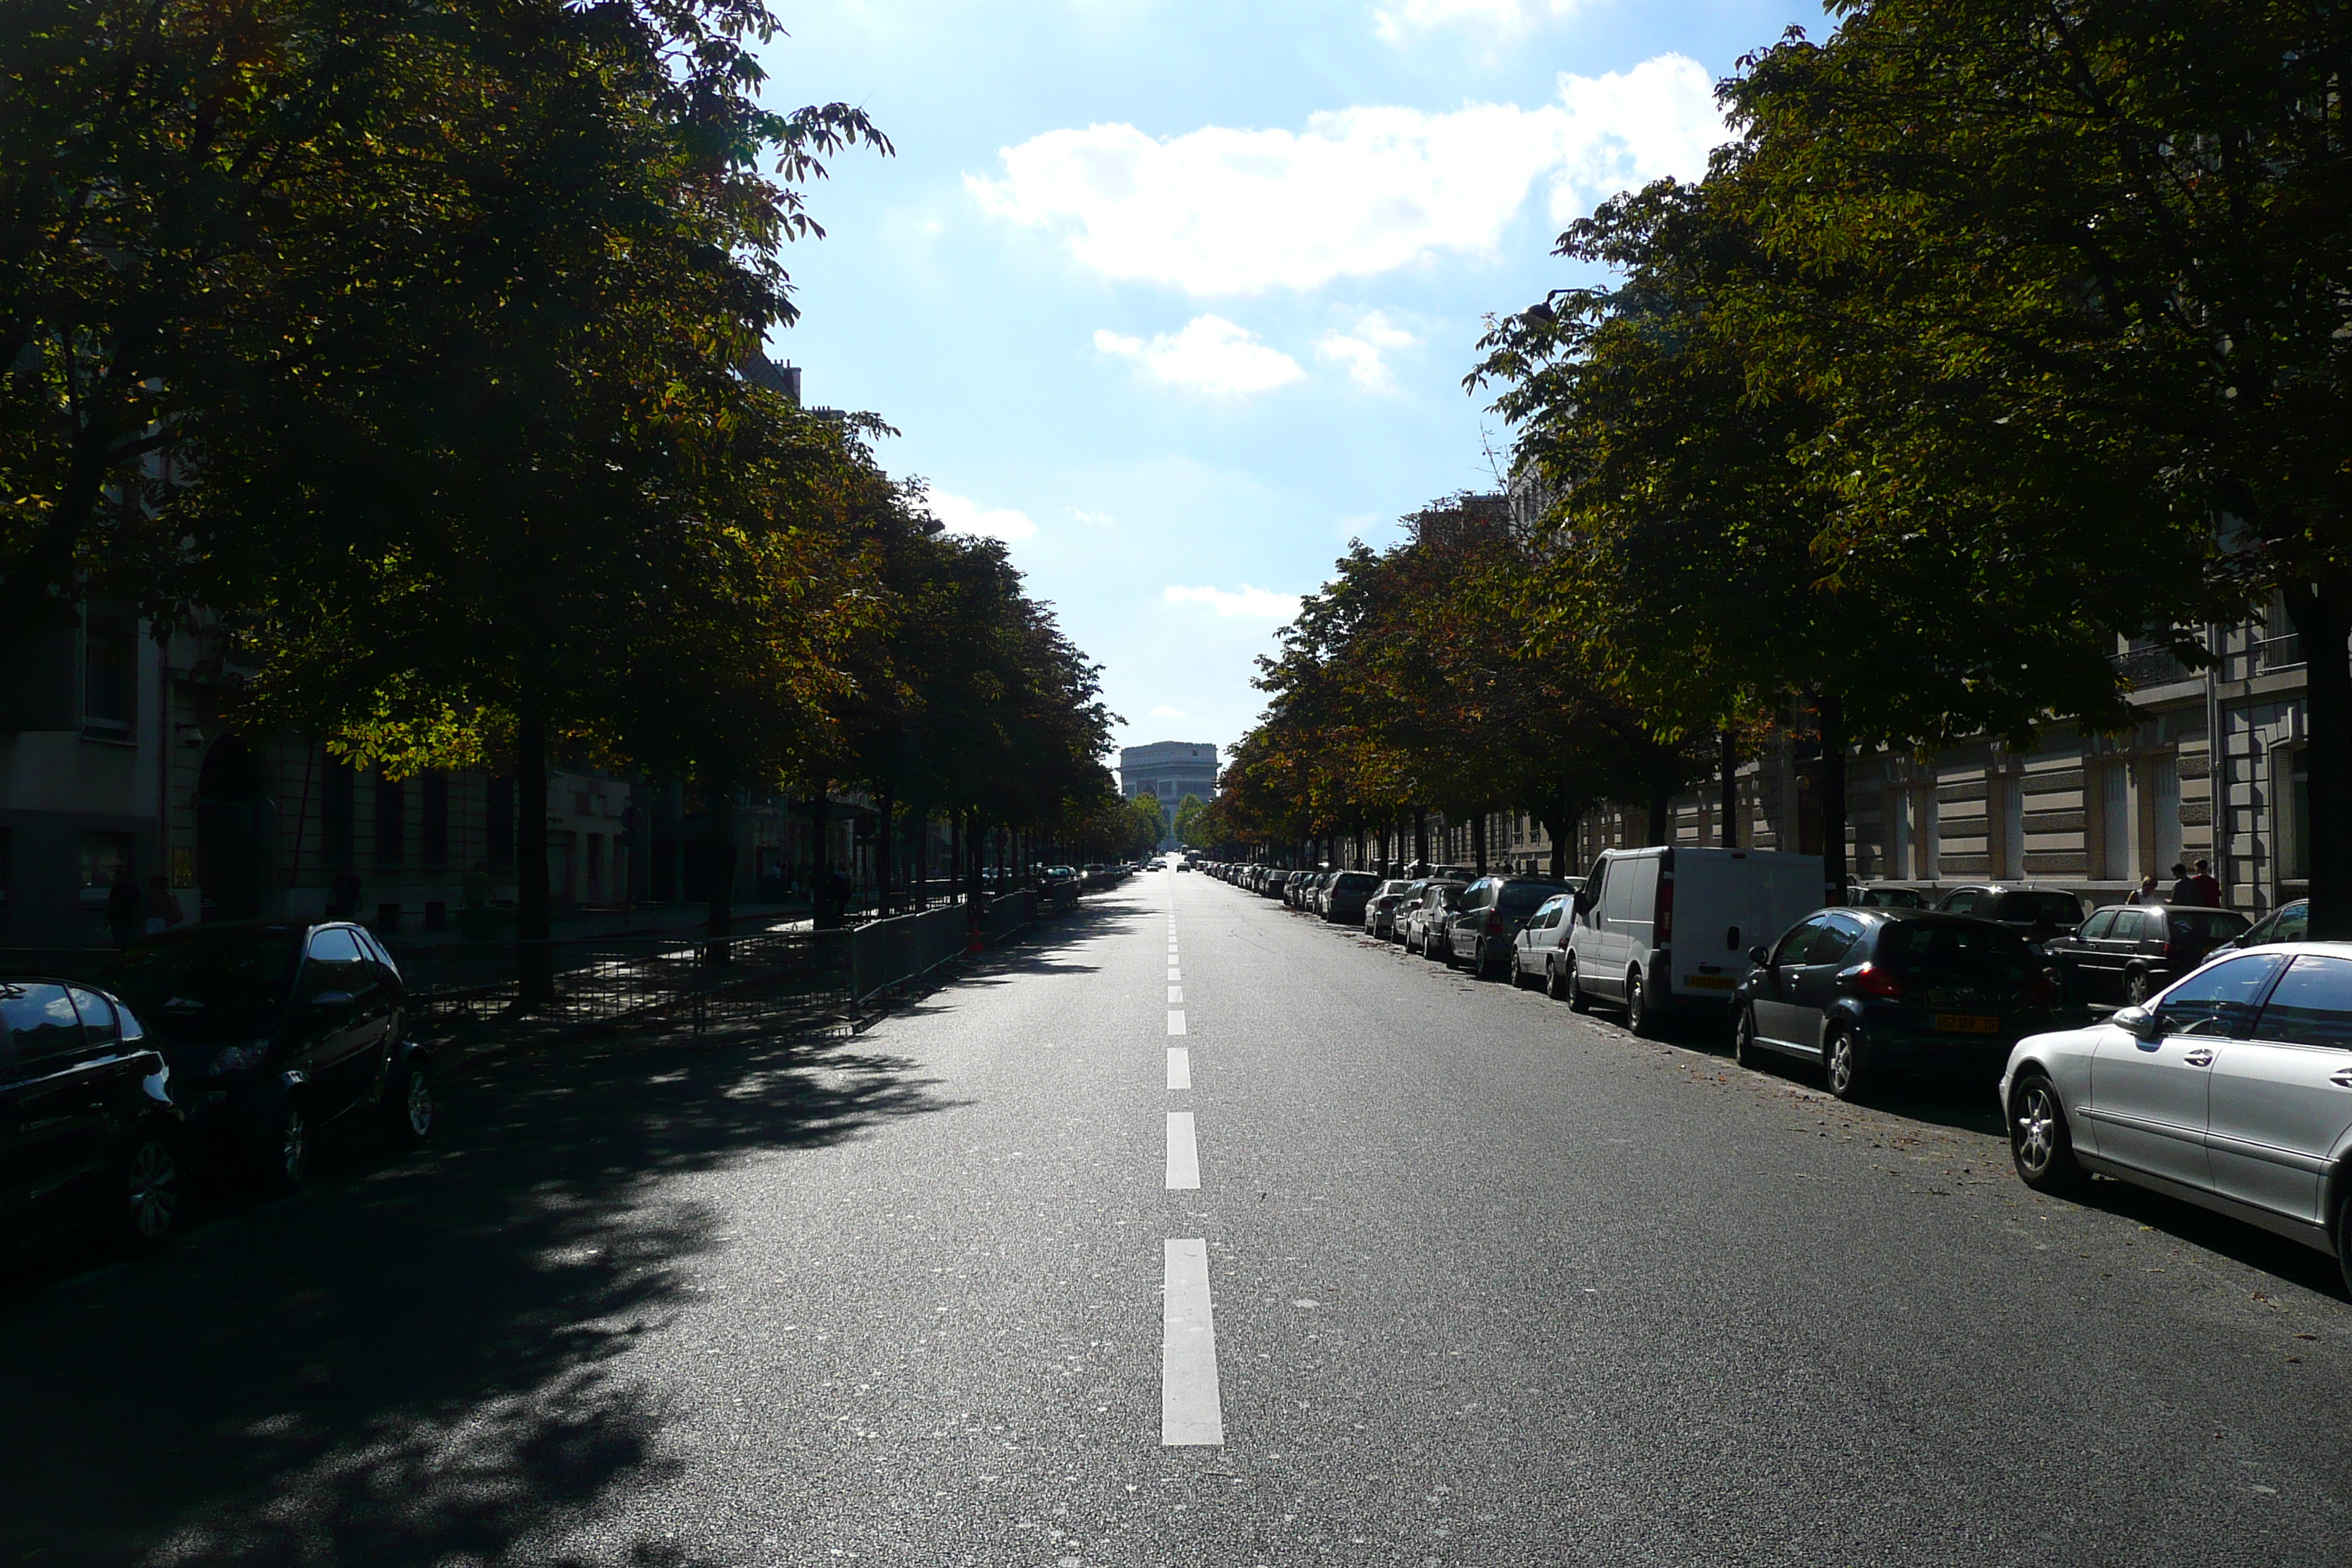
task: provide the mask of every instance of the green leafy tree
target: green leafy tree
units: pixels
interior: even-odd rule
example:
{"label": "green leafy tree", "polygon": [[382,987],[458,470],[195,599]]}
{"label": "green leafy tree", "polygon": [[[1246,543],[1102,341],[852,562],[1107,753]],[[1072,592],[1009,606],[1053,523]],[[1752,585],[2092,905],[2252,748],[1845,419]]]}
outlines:
{"label": "green leafy tree", "polygon": [[1202,841],[1196,837],[1208,806],[1195,795],[1187,793],[1179,803],[1174,815],[1173,832],[1175,840],[1181,845],[1196,846]]}

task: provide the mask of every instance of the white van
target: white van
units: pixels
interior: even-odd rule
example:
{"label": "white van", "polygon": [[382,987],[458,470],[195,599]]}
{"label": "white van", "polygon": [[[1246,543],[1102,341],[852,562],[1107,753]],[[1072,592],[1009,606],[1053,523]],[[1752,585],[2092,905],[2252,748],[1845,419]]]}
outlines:
{"label": "white van", "polygon": [[1725,1005],[1748,966],[1747,948],[1773,939],[1823,905],[1823,865],[1820,856],[1734,849],[1654,847],[1602,853],[1577,896],[1564,988],[1572,1009],[1586,1011],[1598,1000],[1623,1005],[1634,1033],[1644,1034],[1661,1010],[1698,1002]]}

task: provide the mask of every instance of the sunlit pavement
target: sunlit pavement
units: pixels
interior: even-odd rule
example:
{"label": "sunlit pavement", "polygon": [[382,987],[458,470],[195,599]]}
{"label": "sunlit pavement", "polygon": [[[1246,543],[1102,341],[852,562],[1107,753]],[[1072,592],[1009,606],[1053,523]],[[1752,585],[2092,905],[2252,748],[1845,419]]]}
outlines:
{"label": "sunlit pavement", "polygon": [[447,1087],[442,1139],[423,1159],[354,1145],[299,1201],[224,1208],[165,1258],[19,1285],[0,1308],[7,1403],[0,1562],[52,1563],[471,1564],[2039,1563],[2338,1563],[2346,1558],[2352,1321],[2325,1258],[2106,1182],[2087,1206],[2037,1198],[2013,1180],[1986,1099],[1840,1106],[1801,1076],[1744,1073],[1705,1035],[1662,1047],[1498,983],[1472,982],[1198,875],[1159,873],[1104,895],[851,1040],[627,1041],[501,1059]]}

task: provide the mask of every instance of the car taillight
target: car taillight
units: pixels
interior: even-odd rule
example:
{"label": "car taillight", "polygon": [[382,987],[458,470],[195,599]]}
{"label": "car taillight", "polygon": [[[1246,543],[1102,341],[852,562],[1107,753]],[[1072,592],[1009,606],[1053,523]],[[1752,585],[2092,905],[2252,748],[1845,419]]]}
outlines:
{"label": "car taillight", "polygon": [[1490,911],[1486,925],[1486,933],[1490,935],[1499,935],[1505,931],[1504,922],[1498,911]]}
{"label": "car taillight", "polygon": [[2057,998],[2057,988],[2054,981],[2049,974],[2045,973],[2026,989],[2021,999],[2028,1008],[2045,1008],[2053,1005]]}
{"label": "car taillight", "polygon": [[1672,945],[1675,881],[1670,874],[1663,877],[1659,882],[1656,907],[1655,944],[1661,948]]}
{"label": "car taillight", "polygon": [[1903,985],[1895,975],[1879,968],[1872,962],[1866,962],[1853,973],[1854,987],[1869,995],[1890,999],[1900,999],[1904,994]]}

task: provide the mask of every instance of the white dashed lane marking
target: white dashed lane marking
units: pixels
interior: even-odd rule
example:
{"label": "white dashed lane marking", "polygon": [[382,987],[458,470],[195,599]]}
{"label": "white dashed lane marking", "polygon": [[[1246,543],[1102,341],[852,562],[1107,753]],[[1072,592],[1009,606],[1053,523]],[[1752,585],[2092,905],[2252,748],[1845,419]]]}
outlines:
{"label": "white dashed lane marking", "polygon": [[1172,983],[1181,980],[1181,968],[1171,965],[1168,971],[1168,980]]}
{"label": "white dashed lane marking", "polygon": [[1187,1047],[1169,1047],[1166,1053],[1167,1060],[1166,1086],[1169,1090],[1189,1090],[1191,1087],[1189,1051]]}
{"label": "white dashed lane marking", "polygon": [[1163,1258],[1163,1344],[1161,1439],[1163,1446],[1222,1446],[1224,1437],[1204,1238],[1165,1240]]}
{"label": "white dashed lane marking", "polygon": [[1167,1016],[1167,1034],[1172,1037],[1186,1035],[1185,1013],[1181,1009],[1169,1010]]}
{"label": "white dashed lane marking", "polygon": [[1181,1005],[1184,1000],[1181,985],[1171,984],[1168,987],[1167,1002],[1171,1005]]}
{"label": "white dashed lane marking", "polygon": [[1201,1186],[1194,1116],[1190,1110],[1167,1113],[1165,1188],[1170,1191],[1198,1190]]}

